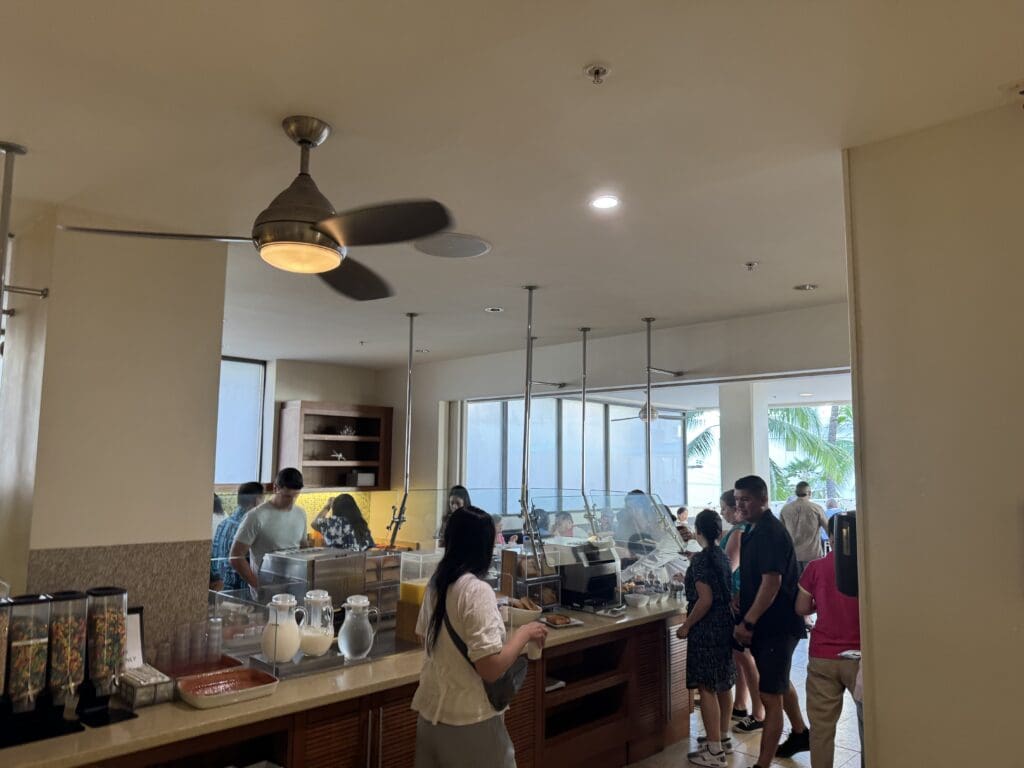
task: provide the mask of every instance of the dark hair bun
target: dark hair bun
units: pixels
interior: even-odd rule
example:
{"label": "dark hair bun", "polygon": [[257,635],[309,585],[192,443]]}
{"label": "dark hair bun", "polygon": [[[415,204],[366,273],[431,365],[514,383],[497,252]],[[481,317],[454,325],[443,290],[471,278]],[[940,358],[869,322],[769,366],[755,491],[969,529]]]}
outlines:
{"label": "dark hair bun", "polygon": [[695,523],[696,530],[707,542],[710,546],[721,537],[722,533],[722,525],[721,518],[718,513],[710,509],[705,509],[698,514]]}

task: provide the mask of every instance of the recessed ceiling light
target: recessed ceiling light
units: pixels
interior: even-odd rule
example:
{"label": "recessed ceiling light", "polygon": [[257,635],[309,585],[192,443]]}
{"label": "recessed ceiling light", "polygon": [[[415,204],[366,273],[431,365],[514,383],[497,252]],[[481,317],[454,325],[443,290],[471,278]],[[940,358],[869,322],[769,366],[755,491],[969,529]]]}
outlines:
{"label": "recessed ceiling light", "polygon": [[807,283],[804,284],[800,284],[793,286],[793,290],[808,292],[816,290],[818,286],[817,284]]}
{"label": "recessed ceiling light", "polygon": [[620,201],[618,197],[613,195],[601,195],[592,199],[590,202],[591,207],[601,210],[612,209],[618,207]]}
{"label": "recessed ceiling light", "polygon": [[484,311],[490,313],[500,313],[504,311],[502,307],[498,306],[493,306],[489,307],[485,307]]}
{"label": "recessed ceiling light", "polygon": [[813,397],[813,393],[809,393],[805,392],[803,393],[799,393],[799,396],[802,397],[806,398]]}
{"label": "recessed ceiling light", "polygon": [[425,348],[418,348],[414,350],[416,351],[414,352],[422,354],[429,353],[431,349]]}

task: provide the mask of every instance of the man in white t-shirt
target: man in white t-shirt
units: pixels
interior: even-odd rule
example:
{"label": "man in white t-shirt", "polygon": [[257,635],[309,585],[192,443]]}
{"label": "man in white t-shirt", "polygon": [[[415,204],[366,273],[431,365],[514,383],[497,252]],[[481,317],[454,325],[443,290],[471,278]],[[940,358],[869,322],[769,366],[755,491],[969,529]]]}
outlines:
{"label": "man in white t-shirt", "polygon": [[307,519],[305,511],[294,504],[303,487],[303,478],[301,472],[294,468],[284,468],[278,473],[271,499],[253,509],[246,515],[235,536],[230,553],[230,564],[252,588],[259,588],[258,576],[264,555],[269,552],[305,546],[306,541]]}
{"label": "man in white t-shirt", "polygon": [[822,545],[821,530],[827,531],[828,524],[823,508],[810,500],[812,491],[809,483],[802,481],[796,485],[796,499],[786,504],[781,510],[780,519],[792,539],[800,576],[809,562],[822,557]]}

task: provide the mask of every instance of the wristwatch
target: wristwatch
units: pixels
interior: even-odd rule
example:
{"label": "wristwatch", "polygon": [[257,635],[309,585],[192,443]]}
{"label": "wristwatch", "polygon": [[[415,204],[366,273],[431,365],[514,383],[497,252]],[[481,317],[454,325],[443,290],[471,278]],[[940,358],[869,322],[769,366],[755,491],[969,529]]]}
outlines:
{"label": "wristwatch", "polygon": [[751,632],[755,630],[756,625],[746,620],[743,620],[743,624],[747,630],[751,631]]}

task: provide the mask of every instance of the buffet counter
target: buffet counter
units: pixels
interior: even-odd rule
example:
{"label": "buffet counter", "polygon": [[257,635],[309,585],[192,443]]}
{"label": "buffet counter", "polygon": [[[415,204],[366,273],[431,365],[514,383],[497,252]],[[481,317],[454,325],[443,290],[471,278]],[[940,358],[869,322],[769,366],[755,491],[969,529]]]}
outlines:
{"label": "buffet counter", "polygon": [[[273,696],[215,709],[196,710],[179,701],[141,709],[136,719],[0,751],[0,761],[5,767],[40,766],[246,765],[265,759],[282,766],[349,765],[410,766],[416,716],[408,707],[423,661],[423,651],[414,650],[302,678],[282,681]],[[685,664],[685,642],[675,640],[672,626],[680,621],[683,609],[675,602],[651,607],[628,609],[620,619],[563,611],[585,625],[550,630],[542,660],[531,663],[527,681],[506,717],[521,768],[551,764],[579,764],[586,753],[583,743],[603,750],[599,763],[622,764],[658,751],[668,742],[687,735],[690,700],[680,683]],[[543,681],[554,676],[566,684],[560,689],[545,693]],[[599,728],[605,741],[593,737]]]}

